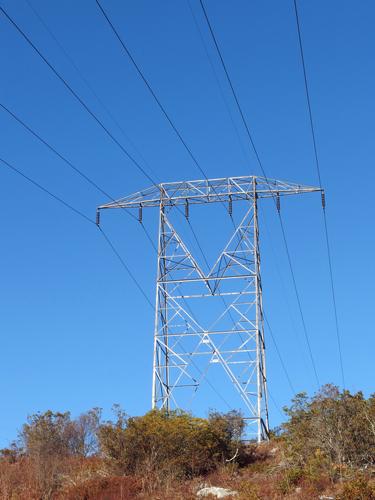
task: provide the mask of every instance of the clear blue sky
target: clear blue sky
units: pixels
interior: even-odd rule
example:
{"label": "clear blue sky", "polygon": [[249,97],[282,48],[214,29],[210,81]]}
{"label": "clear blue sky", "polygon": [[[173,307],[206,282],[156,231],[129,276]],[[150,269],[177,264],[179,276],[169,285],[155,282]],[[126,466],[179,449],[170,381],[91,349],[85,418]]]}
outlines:
{"label": "clear blue sky", "polygon": [[[96,405],[104,408],[107,416],[112,403],[120,403],[131,415],[145,412],[150,406],[153,313],[120,265],[97,230],[0,165],[1,219],[0,272],[0,310],[1,358],[0,369],[1,417],[0,445],[7,445],[30,413],[40,410],[70,410],[74,416]],[[307,68],[327,205],[347,388],[373,392],[374,366],[373,306],[375,269],[372,262],[375,249],[373,222],[374,177],[375,71],[373,62],[375,6],[373,1],[299,1]],[[241,139],[235,132],[186,0],[155,2],[105,0],[104,4],[140,65],[210,178],[260,173],[242,127],[196,0],[190,0]],[[206,1],[206,5],[268,176],[313,185],[317,183],[292,1]],[[1,4],[124,145],[145,165],[145,160],[162,181],[202,178],[109,30],[93,0],[50,2],[43,0],[29,0],[138,150],[133,148],[24,0],[2,0]],[[114,197],[120,197],[148,186],[149,182],[131,164],[0,13],[1,102],[5,104]],[[308,195],[283,202],[282,209],[306,322],[321,382],[341,383],[319,195]],[[314,391],[316,387],[306,353],[302,329],[279,228],[272,206],[263,208],[261,232],[265,309],[296,390]],[[0,156],[93,218],[96,206],[108,200],[75,174],[0,109]],[[156,258],[138,223],[117,213],[106,213],[102,224],[153,301]],[[289,402],[291,394],[271,341],[267,341],[269,388],[278,408]],[[145,214],[145,225],[156,237],[156,211]],[[278,425],[282,416],[270,402],[271,425]],[[206,233],[201,218],[193,215],[191,220],[200,235]],[[203,414],[216,403],[213,399],[195,410]],[[215,238],[206,252],[214,254]]]}

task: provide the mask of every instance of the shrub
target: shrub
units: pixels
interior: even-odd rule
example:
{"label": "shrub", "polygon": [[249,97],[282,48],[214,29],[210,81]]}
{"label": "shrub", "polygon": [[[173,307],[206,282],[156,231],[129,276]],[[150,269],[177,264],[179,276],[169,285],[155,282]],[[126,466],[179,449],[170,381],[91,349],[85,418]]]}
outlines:
{"label": "shrub", "polygon": [[239,500],[260,500],[261,498],[258,485],[251,481],[242,481],[239,486],[238,491],[239,489]]}
{"label": "shrub", "polygon": [[299,467],[290,467],[284,472],[283,476],[279,482],[278,487],[281,493],[285,495],[285,494],[289,493],[291,489],[297,485],[304,475],[304,470]]}
{"label": "shrub", "polygon": [[354,479],[345,483],[341,492],[337,497],[337,500],[375,500],[375,486],[370,484],[368,480],[364,477],[358,477]]}
{"label": "shrub", "polygon": [[151,473],[156,470],[159,475],[170,476],[171,472],[177,477],[189,477],[209,472],[228,459],[232,458],[236,453],[239,460],[243,458],[243,450],[239,440],[243,427],[242,417],[232,412],[226,415],[213,412],[208,419],[196,418],[187,413],[179,411],[173,411],[168,414],[164,411],[154,410],[141,417],[127,418],[123,413],[119,413],[116,423],[110,422],[100,427],[99,434],[100,448],[112,466],[122,473]]}
{"label": "shrub", "polygon": [[285,409],[290,421],[283,425],[284,433],[284,438],[287,444],[288,458],[292,463],[303,466],[318,451],[332,463],[345,464],[352,466],[366,466],[375,464],[375,400],[374,396],[366,400],[361,392],[352,395],[347,391],[340,392],[336,386],[326,385],[312,398],[308,398],[305,393],[296,394],[291,407]]}

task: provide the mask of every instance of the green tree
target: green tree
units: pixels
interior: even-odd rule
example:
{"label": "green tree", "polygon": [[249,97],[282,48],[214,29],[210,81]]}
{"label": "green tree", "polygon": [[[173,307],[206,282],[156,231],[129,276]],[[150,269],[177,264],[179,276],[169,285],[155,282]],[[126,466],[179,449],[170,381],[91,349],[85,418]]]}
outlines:
{"label": "green tree", "polygon": [[308,398],[305,393],[297,394],[289,408],[285,408],[285,412],[289,417],[289,421],[283,425],[285,439],[287,444],[288,456],[293,462],[303,465],[317,453],[321,453],[333,463],[360,466],[374,465],[375,461],[375,405],[373,396],[366,400],[361,392],[352,395],[349,391],[340,392],[338,388],[332,385],[326,385],[312,398]]}

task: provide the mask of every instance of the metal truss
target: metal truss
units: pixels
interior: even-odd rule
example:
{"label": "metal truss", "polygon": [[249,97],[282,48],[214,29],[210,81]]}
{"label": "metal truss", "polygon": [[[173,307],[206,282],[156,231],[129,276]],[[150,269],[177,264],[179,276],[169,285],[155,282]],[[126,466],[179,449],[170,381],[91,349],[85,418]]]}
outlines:
{"label": "metal truss", "polygon": [[[141,219],[143,207],[159,207],[158,264],[156,294],[152,393],[152,407],[165,409],[184,408],[187,390],[196,391],[203,381],[205,372],[197,366],[219,364],[242,401],[249,427],[248,435],[260,441],[268,438],[269,431],[264,329],[260,267],[258,215],[258,198],[276,197],[279,204],[279,196],[322,191],[318,188],[305,186],[251,176],[220,179],[163,183],[112,203],[100,206],[99,210],[110,208],[139,208]],[[245,214],[209,272],[204,272],[176,230],[171,217],[172,211],[184,204],[187,218],[189,204],[202,204],[218,202],[227,203],[231,213],[233,201],[247,202],[247,209]],[[216,302],[214,318],[208,322],[205,313],[210,301]],[[191,309],[192,301],[201,303],[199,318]]]}

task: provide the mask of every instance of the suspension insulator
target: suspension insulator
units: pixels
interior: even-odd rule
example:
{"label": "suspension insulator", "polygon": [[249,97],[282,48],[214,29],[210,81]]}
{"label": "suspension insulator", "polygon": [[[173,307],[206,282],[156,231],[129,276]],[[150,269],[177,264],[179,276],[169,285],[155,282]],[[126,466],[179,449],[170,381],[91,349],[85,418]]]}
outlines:
{"label": "suspension insulator", "polygon": [[138,219],[140,223],[142,223],[143,217],[143,208],[141,204],[139,207]]}
{"label": "suspension insulator", "polygon": [[228,211],[230,216],[232,216],[233,210],[232,196],[230,194],[229,196],[229,202]]}
{"label": "suspension insulator", "polygon": [[324,211],[326,206],[325,194],[324,190],[322,190],[321,193],[321,197],[322,207]]}
{"label": "suspension insulator", "polygon": [[280,195],[278,191],[276,194],[276,207],[279,214],[280,212]]}
{"label": "suspension insulator", "polygon": [[189,217],[189,203],[187,199],[186,198],[185,209],[185,216],[187,220]]}
{"label": "suspension insulator", "polygon": [[100,222],[100,210],[97,210],[96,213],[96,224],[99,228]]}

